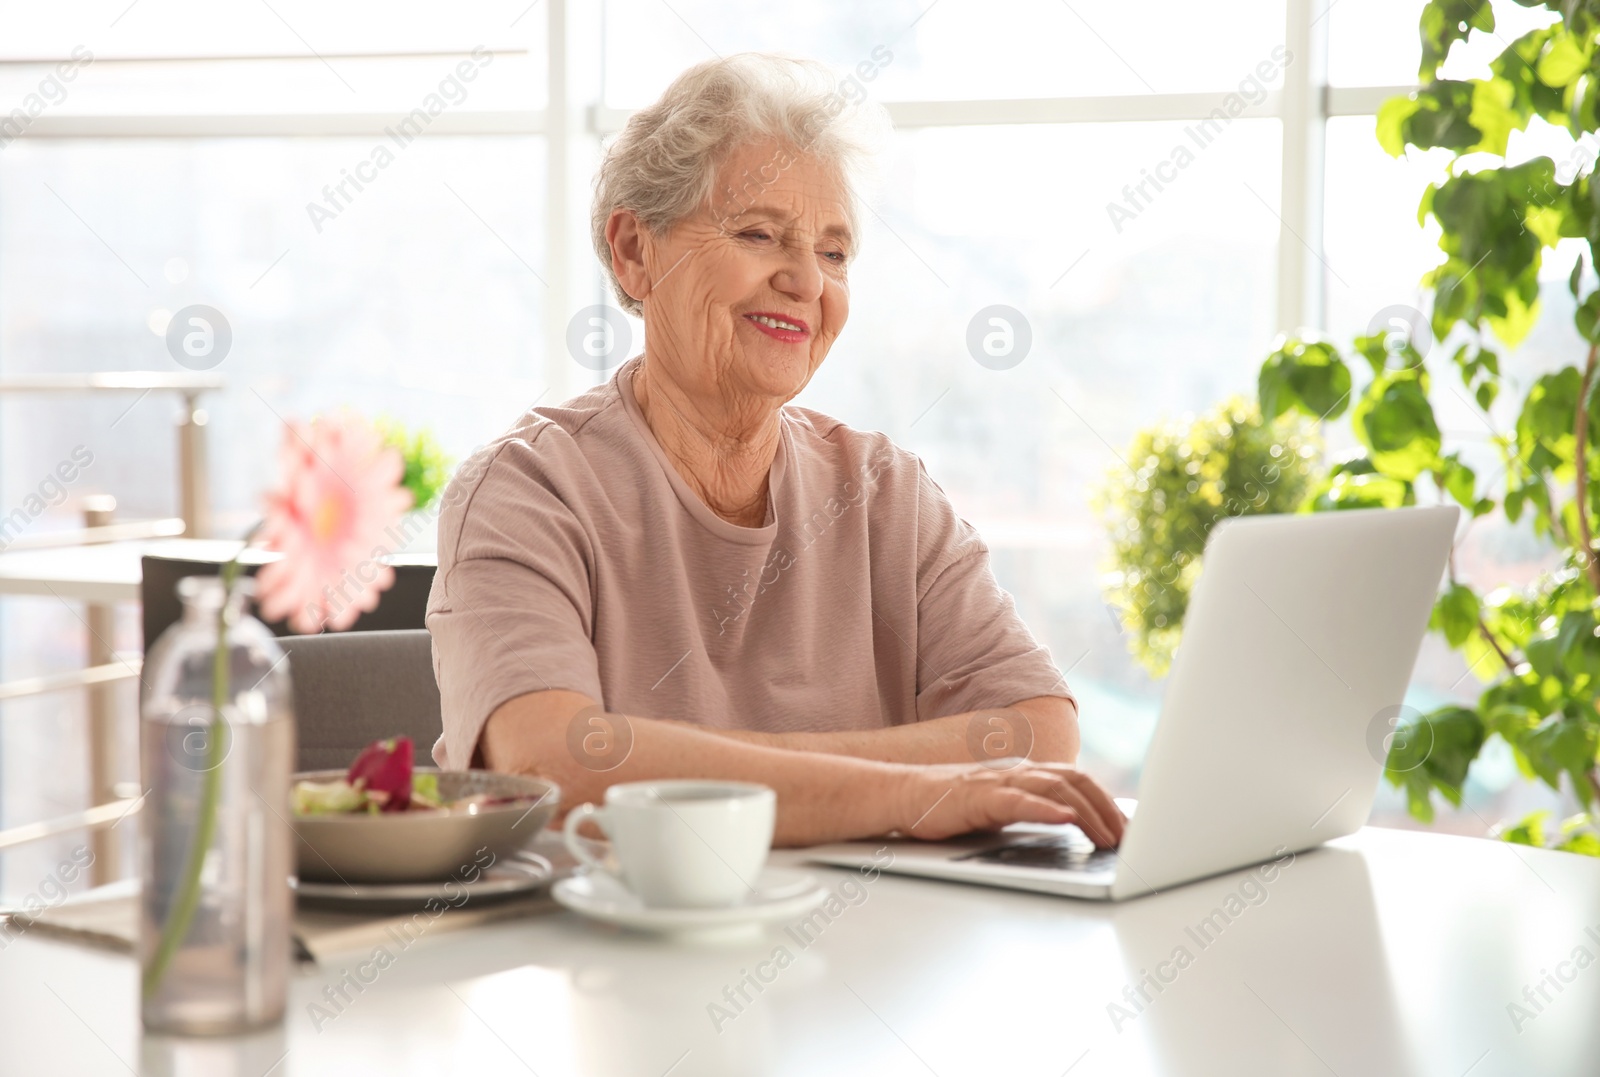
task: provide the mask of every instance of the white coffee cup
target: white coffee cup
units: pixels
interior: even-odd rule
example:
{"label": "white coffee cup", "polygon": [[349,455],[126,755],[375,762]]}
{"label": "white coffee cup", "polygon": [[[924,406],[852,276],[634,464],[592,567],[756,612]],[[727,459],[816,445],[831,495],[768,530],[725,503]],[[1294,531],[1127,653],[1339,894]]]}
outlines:
{"label": "white coffee cup", "polygon": [[[607,789],[604,807],[582,803],[568,814],[564,829],[565,844],[575,858],[592,869],[612,875],[648,906],[667,908],[725,907],[738,904],[752,894],[771,845],[775,821],[775,793],[771,788],[753,783],[696,780],[665,780],[616,784]],[[592,855],[576,828],[591,818],[609,838],[615,865]]]}

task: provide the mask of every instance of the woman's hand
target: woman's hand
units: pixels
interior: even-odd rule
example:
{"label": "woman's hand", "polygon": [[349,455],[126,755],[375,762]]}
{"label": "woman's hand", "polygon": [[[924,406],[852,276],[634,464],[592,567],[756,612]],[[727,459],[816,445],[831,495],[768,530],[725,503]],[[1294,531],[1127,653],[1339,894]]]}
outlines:
{"label": "woman's hand", "polygon": [[736,741],[682,723],[616,714],[602,715],[627,746],[618,759],[592,758],[571,739],[572,724],[602,714],[596,703],[578,693],[553,690],[522,695],[498,707],[480,737],[484,760],[491,769],[540,775],[561,785],[563,808],[601,800],[614,782],[679,778],[754,781],[778,791],[777,846],[802,846],[879,836],[896,831],[911,837],[934,840],[975,830],[996,829],[1014,822],[1077,823],[1098,846],[1116,845],[1126,821],[1107,794],[1090,778],[1070,764],[1016,760],[930,765],[880,762],[818,752],[789,750]]}
{"label": "woman's hand", "polygon": [[1121,841],[1127,821],[1110,796],[1090,777],[1071,764],[1016,761],[1007,768],[993,763],[905,767],[892,794],[898,798],[897,829],[908,837],[937,840],[973,831],[994,830],[1014,822],[1075,823],[1099,847],[1114,847]]}

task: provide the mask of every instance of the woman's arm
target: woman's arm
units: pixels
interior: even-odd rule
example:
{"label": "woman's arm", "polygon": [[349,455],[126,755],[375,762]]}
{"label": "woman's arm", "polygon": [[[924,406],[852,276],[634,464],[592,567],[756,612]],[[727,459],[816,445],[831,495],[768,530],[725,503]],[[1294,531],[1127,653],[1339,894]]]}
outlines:
{"label": "woman's arm", "polygon": [[[480,738],[485,761],[494,770],[537,774],[561,785],[564,808],[601,800],[607,787],[618,782],[678,778],[739,780],[763,783],[777,791],[776,845],[803,845],[881,835],[894,831],[919,838],[936,839],[975,830],[995,829],[1013,822],[1078,823],[1098,844],[1113,845],[1121,839],[1123,818],[1104,792],[1077,769],[1063,764],[1029,764],[1003,769],[980,765],[918,766],[751,743],[676,722],[601,713],[592,700],[579,693],[554,689],[520,696],[494,710]],[[580,735],[597,717],[628,745],[621,761],[602,771],[580,748],[574,751],[568,730],[577,722]]]}
{"label": "woman's arm", "polygon": [[1080,747],[1077,707],[1073,701],[1064,697],[1042,696],[1017,702],[1009,707],[979,710],[908,724],[862,731],[770,733],[742,730],[706,730],[722,736],[764,746],[841,755],[885,762],[919,764],[991,762],[1007,758],[1025,758],[1034,762],[1074,763]]}

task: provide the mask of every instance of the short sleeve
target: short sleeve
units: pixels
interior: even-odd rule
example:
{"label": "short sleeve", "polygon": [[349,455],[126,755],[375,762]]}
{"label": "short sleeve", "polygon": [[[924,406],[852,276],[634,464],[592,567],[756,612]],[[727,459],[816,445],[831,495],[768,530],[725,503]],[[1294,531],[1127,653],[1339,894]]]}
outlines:
{"label": "short sleeve", "polygon": [[988,548],[974,528],[958,515],[946,496],[918,463],[917,708],[919,721],[989,707],[1003,707],[1033,697],[1052,696],[1074,699],[1060,672],[1020,619],[1011,596],[999,586],[991,571]]}
{"label": "short sleeve", "polygon": [[578,517],[536,466],[529,442],[518,439],[499,444],[464,465],[446,491],[439,523],[439,566],[430,595],[426,622],[432,636],[434,664],[441,695],[443,734],[433,753],[440,766],[460,770],[475,765],[479,739],[489,716],[504,702],[531,692],[563,688],[601,699],[598,663],[593,643],[592,547]]}

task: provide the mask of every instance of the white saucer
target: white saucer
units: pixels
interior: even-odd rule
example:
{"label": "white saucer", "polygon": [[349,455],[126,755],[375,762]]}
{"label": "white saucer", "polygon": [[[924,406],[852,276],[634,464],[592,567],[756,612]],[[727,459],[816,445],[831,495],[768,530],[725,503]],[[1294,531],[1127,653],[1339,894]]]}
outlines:
{"label": "white saucer", "polygon": [[811,874],[786,869],[768,868],[758,878],[754,891],[742,904],[724,908],[656,908],[648,906],[610,875],[588,871],[557,882],[551,892],[557,902],[592,919],[639,931],[678,936],[715,937],[757,934],[766,925],[801,916],[823,902],[830,894]]}
{"label": "white saucer", "polygon": [[475,880],[436,881],[420,883],[370,884],[290,880],[299,901],[319,905],[376,908],[420,907],[435,899],[455,908],[465,903],[464,893],[473,900],[514,895],[535,890],[549,881],[555,872],[551,862],[541,855],[524,850],[483,870]]}

